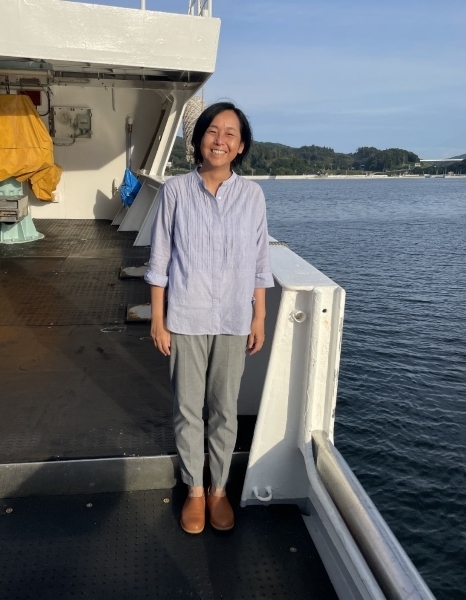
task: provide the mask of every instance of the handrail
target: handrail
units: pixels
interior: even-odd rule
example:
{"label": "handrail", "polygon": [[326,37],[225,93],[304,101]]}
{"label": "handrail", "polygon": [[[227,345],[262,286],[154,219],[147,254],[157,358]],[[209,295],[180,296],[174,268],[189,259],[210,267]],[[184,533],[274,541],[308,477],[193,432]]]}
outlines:
{"label": "handrail", "polygon": [[[195,16],[201,16],[208,17],[212,16],[212,0],[189,0],[188,9],[188,15]],[[140,10],[146,10],[146,0],[140,0]]]}
{"label": "handrail", "polygon": [[212,0],[189,0],[188,11],[188,15],[194,16],[198,16],[211,17],[212,15]]}
{"label": "handrail", "polygon": [[365,491],[344,459],[331,442],[325,431],[313,431],[312,435],[314,458],[319,475],[382,590],[389,600],[435,600],[430,590]]}

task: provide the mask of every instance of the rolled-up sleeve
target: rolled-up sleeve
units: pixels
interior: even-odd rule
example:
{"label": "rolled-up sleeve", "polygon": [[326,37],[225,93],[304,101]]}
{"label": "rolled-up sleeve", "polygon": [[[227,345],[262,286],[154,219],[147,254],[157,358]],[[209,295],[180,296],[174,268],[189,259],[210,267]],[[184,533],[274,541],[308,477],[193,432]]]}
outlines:
{"label": "rolled-up sleeve", "polygon": [[151,232],[151,250],[149,267],[144,276],[145,281],[151,285],[162,287],[168,286],[168,276],[171,259],[173,229],[175,206],[175,198],[166,184],[159,191],[160,196]]}
{"label": "rolled-up sleeve", "polygon": [[257,254],[255,280],[255,288],[265,288],[274,287],[274,282],[271,267],[269,240],[266,216],[266,208],[265,199],[261,191],[260,198],[257,223]]}

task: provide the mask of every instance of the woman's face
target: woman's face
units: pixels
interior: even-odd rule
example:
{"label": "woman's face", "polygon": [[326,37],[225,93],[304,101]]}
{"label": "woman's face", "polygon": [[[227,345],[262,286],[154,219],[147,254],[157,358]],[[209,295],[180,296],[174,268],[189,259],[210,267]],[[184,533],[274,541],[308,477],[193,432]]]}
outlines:
{"label": "woman's face", "polygon": [[200,150],[203,159],[202,168],[218,169],[230,168],[231,162],[243,151],[244,147],[241,137],[240,123],[236,113],[232,110],[226,110],[215,116],[201,139]]}

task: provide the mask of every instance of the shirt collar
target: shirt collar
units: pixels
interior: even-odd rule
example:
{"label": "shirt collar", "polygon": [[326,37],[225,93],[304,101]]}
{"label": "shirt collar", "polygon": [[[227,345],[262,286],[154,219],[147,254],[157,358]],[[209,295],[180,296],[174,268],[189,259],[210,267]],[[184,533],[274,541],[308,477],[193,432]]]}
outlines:
{"label": "shirt collar", "polygon": [[[233,171],[230,177],[222,183],[220,187],[225,186],[229,186],[236,181],[238,177],[237,173]],[[203,179],[199,173],[197,168],[192,171],[192,172],[197,180],[205,187],[205,183]]]}

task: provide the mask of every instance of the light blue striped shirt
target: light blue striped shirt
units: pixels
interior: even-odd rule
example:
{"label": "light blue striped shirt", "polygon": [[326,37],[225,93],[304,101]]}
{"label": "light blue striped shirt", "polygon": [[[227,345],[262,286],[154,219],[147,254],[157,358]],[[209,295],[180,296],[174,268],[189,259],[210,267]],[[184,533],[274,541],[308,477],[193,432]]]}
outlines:
{"label": "light blue striped shirt", "polygon": [[188,174],[170,178],[162,187],[152,230],[150,265],[144,277],[149,284],[168,288],[167,326],[170,331],[186,335],[217,334],[245,335],[250,332],[254,288],[266,288],[274,285],[270,262],[265,199],[260,185],[234,174],[219,187],[216,197],[208,191],[202,178],[196,170]]}

